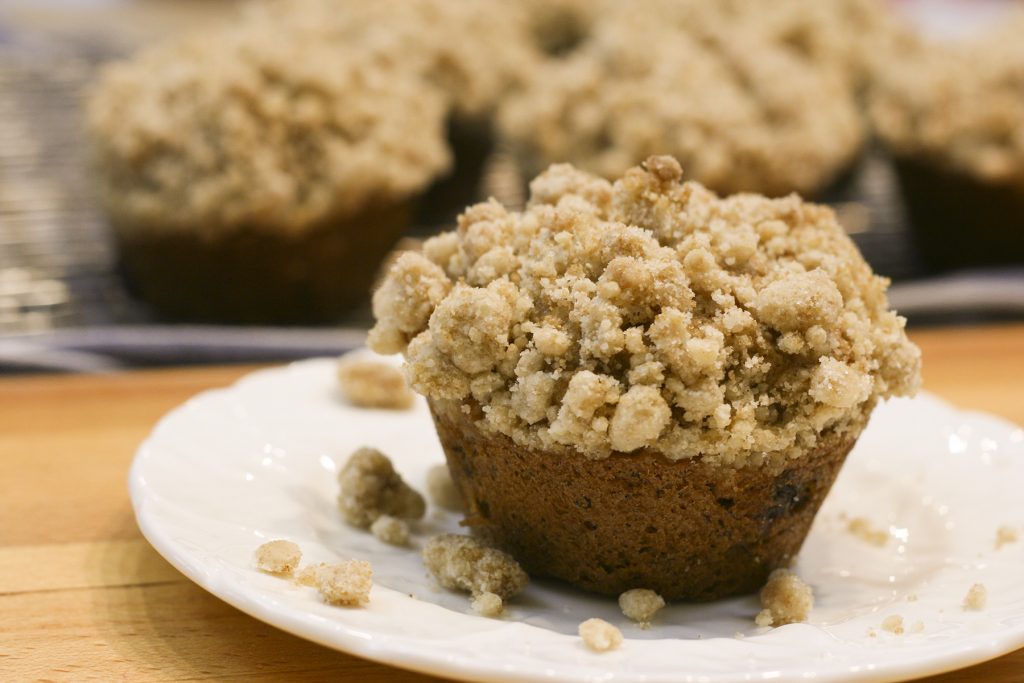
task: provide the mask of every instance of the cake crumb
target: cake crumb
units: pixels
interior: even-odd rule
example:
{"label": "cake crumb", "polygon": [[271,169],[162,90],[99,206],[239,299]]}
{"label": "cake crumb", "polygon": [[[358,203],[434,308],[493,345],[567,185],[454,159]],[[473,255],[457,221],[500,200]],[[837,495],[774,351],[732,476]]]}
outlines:
{"label": "cake crumb", "polygon": [[413,406],[414,395],[407,385],[404,376],[400,370],[384,362],[357,357],[343,357],[338,361],[337,376],[340,390],[345,399],[352,404],[359,407],[404,410]]}
{"label": "cake crumb", "polygon": [[316,563],[318,564],[308,565],[303,568],[295,575],[294,580],[297,585],[305,586],[314,588],[318,586],[317,572],[323,567],[326,566],[325,563]]}
{"label": "cake crumb", "polygon": [[869,627],[867,631],[867,636],[870,638],[876,638],[877,636],[877,631],[873,628]]}
{"label": "cake crumb", "polygon": [[361,528],[369,528],[377,518],[384,514],[403,519],[421,519],[425,511],[425,502],[422,496],[406,484],[395,470],[389,458],[376,449],[363,447],[353,453],[337,475],[341,490],[338,499],[339,508],[348,523]]}
{"label": "cake crumb", "polygon": [[370,530],[373,535],[380,540],[391,545],[402,546],[407,545],[410,534],[409,525],[404,520],[385,514],[377,518],[370,526]]}
{"label": "cake crumb", "polygon": [[623,643],[623,635],[617,627],[599,618],[592,618],[580,623],[578,631],[580,636],[587,647],[594,652],[604,652],[618,648]]}
{"label": "cake crumb", "polygon": [[290,575],[298,567],[302,554],[298,545],[293,542],[285,540],[273,540],[259,546],[254,553],[254,560],[258,569],[267,573],[279,575]]}
{"label": "cake crumb", "polygon": [[1017,529],[1006,525],[998,527],[996,535],[995,548],[998,550],[1004,545],[1018,541],[1019,535]]}
{"label": "cake crumb", "polygon": [[773,571],[760,594],[763,610],[755,617],[755,623],[759,626],[781,626],[787,624],[806,621],[814,602],[812,588],[798,576],[788,569],[781,568]]}
{"label": "cake crumb", "polygon": [[438,506],[453,512],[460,512],[464,509],[461,497],[453,481],[447,465],[437,465],[428,470],[426,483],[428,495],[433,503]]}
{"label": "cake crumb", "polygon": [[443,534],[430,539],[423,549],[422,556],[427,569],[445,588],[465,591],[475,596],[492,593],[505,600],[521,592],[530,579],[514,558],[503,551],[483,545],[476,539],[468,536],[452,534]]}
{"label": "cake crumb", "polygon": [[963,601],[963,606],[965,610],[983,610],[987,601],[987,590],[983,583],[975,583],[969,589]]}
{"label": "cake crumb", "polygon": [[847,529],[850,533],[867,543],[880,547],[886,545],[889,539],[889,535],[887,531],[874,527],[870,521],[863,517],[857,517],[852,519],[848,522]]}
{"label": "cake crumb", "polygon": [[619,596],[618,603],[624,615],[631,620],[638,623],[643,628],[648,628],[653,617],[666,604],[664,599],[655,591],[648,589],[632,589],[624,592]]}
{"label": "cake crumb", "polygon": [[911,626],[909,630],[912,633],[920,633],[924,631],[924,622],[919,620],[914,622]]}
{"label": "cake crumb", "polygon": [[902,615],[891,615],[882,620],[881,627],[884,630],[899,635],[904,634],[904,621]]}
{"label": "cake crumb", "polygon": [[909,594],[905,599],[909,602],[917,602],[919,597],[915,594]]}
{"label": "cake crumb", "polygon": [[493,618],[501,615],[504,609],[503,599],[498,595],[491,592],[484,592],[473,597],[471,603],[472,609],[481,616]]}

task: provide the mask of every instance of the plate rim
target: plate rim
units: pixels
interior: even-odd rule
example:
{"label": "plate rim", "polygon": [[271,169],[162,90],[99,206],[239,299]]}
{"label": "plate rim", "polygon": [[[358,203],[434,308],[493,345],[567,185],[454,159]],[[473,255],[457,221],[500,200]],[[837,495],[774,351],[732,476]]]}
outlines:
{"label": "plate rim", "polygon": [[[127,477],[130,499],[138,527],[149,544],[167,561],[188,579],[212,595],[242,612],[270,626],[331,649],[389,666],[464,681],[486,680],[513,683],[558,680],[598,680],[598,676],[565,678],[563,673],[524,670],[512,671],[478,658],[445,654],[434,657],[409,649],[392,639],[369,639],[362,637],[343,618],[333,621],[335,627],[329,632],[310,628],[289,608],[274,609],[264,597],[247,590],[235,590],[231,583],[217,584],[217,574],[201,570],[185,559],[189,553],[160,528],[158,516],[153,515],[142,470],[156,438],[178,414],[213,396],[228,394],[251,382],[270,376],[288,374],[297,368],[336,362],[336,358],[317,357],[259,369],[245,374],[227,385],[201,391],[175,406],[158,419],[135,451]],[[822,683],[889,683],[936,675],[983,663],[1024,648],[1024,626],[1023,622],[1019,628],[984,634],[959,642],[941,655],[931,657],[920,664],[908,660],[882,663],[867,669],[816,671],[813,679]],[[1024,428],[1008,419],[982,411],[961,408],[930,392],[922,390],[911,401],[929,402],[944,410],[997,423],[1011,431]],[[662,680],[659,676],[636,676],[631,672],[621,675],[609,669],[599,676],[601,681],[630,680]],[[753,680],[750,673],[697,674],[702,681]],[[547,630],[519,622],[508,622],[532,629]]]}

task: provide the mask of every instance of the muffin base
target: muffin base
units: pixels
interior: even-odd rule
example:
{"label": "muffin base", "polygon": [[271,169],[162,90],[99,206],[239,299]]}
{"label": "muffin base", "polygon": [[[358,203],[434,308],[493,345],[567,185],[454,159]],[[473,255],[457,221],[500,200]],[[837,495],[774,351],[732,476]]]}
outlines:
{"label": "muffin base", "polygon": [[856,435],[825,436],[821,446],[776,470],[759,466],[732,468],[708,464],[698,457],[673,462],[648,449],[592,461],[575,452],[545,452],[519,446],[503,435],[483,432],[473,423],[481,416],[477,405],[466,414],[458,402],[430,401],[430,407],[455,485],[463,498],[471,531],[508,551],[533,575],[555,577],[592,592],[613,596],[632,588],[651,588],[667,599],[705,601],[758,590],[773,569],[788,565],[800,549],[815,516],[856,439]]}
{"label": "muffin base", "polygon": [[159,316],[170,320],[238,324],[320,324],[333,322],[352,307],[366,300],[380,262],[408,225],[413,206],[409,201],[388,205],[373,206],[340,220],[326,222],[296,235],[243,228],[213,239],[205,238],[201,231],[159,231],[140,229],[118,230],[121,269],[131,290],[147,303]]}
{"label": "muffin base", "polygon": [[1024,262],[1024,188],[1009,184],[986,183],[966,174],[950,170],[924,160],[903,158],[895,160],[897,173],[918,250],[929,267],[941,270],[967,266],[1019,264]]}

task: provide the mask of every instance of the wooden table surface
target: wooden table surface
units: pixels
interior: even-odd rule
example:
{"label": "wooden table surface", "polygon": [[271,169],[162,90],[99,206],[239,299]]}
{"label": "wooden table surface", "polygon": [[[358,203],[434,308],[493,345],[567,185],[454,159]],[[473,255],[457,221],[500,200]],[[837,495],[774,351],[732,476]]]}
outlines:
{"label": "wooden table surface", "polygon": [[[249,680],[302,681],[353,680],[390,683],[438,680],[369,662],[309,643],[248,617],[192,584],[153,551],[136,528],[127,493],[126,476],[135,448],[160,416],[198,391],[229,383],[252,368],[224,367],[137,372],[110,376],[23,376],[0,379],[0,680],[148,681]],[[924,351],[926,388],[963,407],[986,410],[1024,425],[1024,324],[995,327],[927,330],[912,334]],[[926,680],[932,683],[979,681],[1007,683],[1024,681],[1024,649],[996,660]]]}

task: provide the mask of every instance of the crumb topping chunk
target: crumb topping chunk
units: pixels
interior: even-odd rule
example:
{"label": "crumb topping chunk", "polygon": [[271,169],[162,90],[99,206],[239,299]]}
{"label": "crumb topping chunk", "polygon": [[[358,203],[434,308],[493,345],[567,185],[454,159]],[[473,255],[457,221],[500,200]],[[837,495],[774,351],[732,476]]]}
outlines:
{"label": "crumb topping chunk", "polygon": [[504,434],[523,446],[552,451],[574,449],[593,459],[648,448],[675,459],[697,456],[729,466],[785,462],[814,448],[822,434],[857,435],[878,399],[914,393],[919,383],[920,351],[905,337],[905,320],[888,309],[885,280],[873,274],[829,208],[803,202],[795,196],[775,200],[747,194],[720,198],[696,182],[683,182],[681,165],[672,157],[652,157],[613,183],[563,164],[552,166],[531,183],[531,200],[523,212],[510,211],[494,201],[472,206],[460,216],[457,230],[426,241],[422,253],[406,253],[394,265],[374,297],[375,324],[368,341],[380,353],[404,353],[410,386],[430,399],[479,405],[481,430]]}
{"label": "crumb topping chunk", "polygon": [[759,626],[778,626],[806,621],[814,602],[813,590],[800,577],[788,569],[780,568],[772,572],[765,586],[761,590],[760,597],[763,609],[755,618],[755,623]]}
{"label": "crumb topping chunk", "polygon": [[401,519],[419,519],[424,516],[426,505],[422,495],[410,487],[395,470],[389,458],[376,449],[363,447],[353,453],[339,472],[338,479],[340,490],[337,501],[340,510],[346,521],[354,526],[367,529],[384,514]]}
{"label": "crumb topping chunk", "polygon": [[412,407],[414,395],[407,386],[404,376],[400,370],[384,362],[355,357],[344,357],[338,362],[337,373],[340,390],[346,400],[359,407],[403,410]]}
{"label": "crumb topping chunk", "polygon": [[477,597],[490,592],[504,601],[523,591],[530,578],[513,557],[501,550],[486,546],[473,537],[453,534],[443,534],[430,539],[423,549],[422,556],[427,569],[443,587],[467,592]]}

